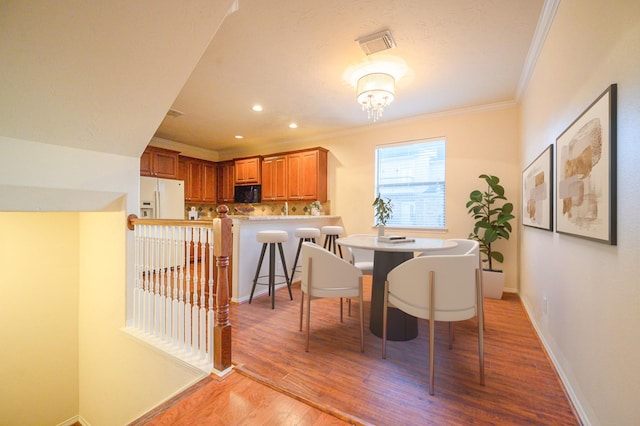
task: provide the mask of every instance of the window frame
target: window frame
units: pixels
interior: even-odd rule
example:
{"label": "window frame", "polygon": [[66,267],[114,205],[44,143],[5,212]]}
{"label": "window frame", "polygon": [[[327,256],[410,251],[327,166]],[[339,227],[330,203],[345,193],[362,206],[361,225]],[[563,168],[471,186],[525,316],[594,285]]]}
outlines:
{"label": "window frame", "polygon": [[[441,214],[442,220],[442,226],[412,225],[387,223],[384,228],[403,230],[426,231],[433,233],[443,233],[447,232],[446,203],[446,168],[447,158],[446,154],[447,142],[447,138],[443,136],[439,137],[424,138],[406,141],[395,142],[376,145],[374,155],[374,199],[378,193],[379,184],[380,164],[379,151],[386,149],[410,145],[418,145],[432,143],[442,143],[444,152],[441,159],[442,175],[442,180],[435,184],[441,186],[442,190],[442,210]],[[375,214],[372,218],[375,228]],[[384,193],[382,198],[387,198]]]}

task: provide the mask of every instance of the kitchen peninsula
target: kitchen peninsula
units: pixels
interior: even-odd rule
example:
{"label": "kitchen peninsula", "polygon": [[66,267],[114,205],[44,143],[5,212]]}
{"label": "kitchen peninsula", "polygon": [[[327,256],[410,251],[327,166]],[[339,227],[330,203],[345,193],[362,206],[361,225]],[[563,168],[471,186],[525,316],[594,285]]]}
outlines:
{"label": "kitchen peninsula", "polygon": [[[288,241],[283,244],[288,273],[290,273],[298,245],[298,240],[294,235],[295,229],[299,227],[316,227],[320,229],[323,226],[338,225],[342,226],[341,216],[324,215],[317,216],[309,215],[275,215],[261,216],[229,215],[233,219],[232,286],[232,294],[231,301],[235,303],[248,302],[262,245],[256,241],[256,236],[259,231],[274,229],[286,231],[289,235]],[[254,298],[259,297],[268,291],[267,286],[258,286],[255,291]],[[276,274],[284,275],[280,263],[276,262]],[[261,275],[268,273],[268,261],[263,264]],[[300,279],[297,273],[294,282]],[[279,288],[286,285],[284,283],[275,287]],[[322,240],[316,242],[322,245]]]}

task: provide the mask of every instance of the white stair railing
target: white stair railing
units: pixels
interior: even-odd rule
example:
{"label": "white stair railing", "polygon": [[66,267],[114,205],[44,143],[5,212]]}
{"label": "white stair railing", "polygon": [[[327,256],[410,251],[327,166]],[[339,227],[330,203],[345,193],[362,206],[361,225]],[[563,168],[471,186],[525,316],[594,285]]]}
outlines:
{"label": "white stair railing", "polygon": [[135,248],[136,276],[133,294],[133,319],[127,329],[128,332],[197,367],[210,372],[214,370],[214,334],[215,320],[214,291],[215,287],[214,266],[214,226],[210,223],[190,223],[183,221],[174,221],[178,224],[158,224],[158,222],[173,222],[150,220],[148,225],[144,220],[135,220]]}

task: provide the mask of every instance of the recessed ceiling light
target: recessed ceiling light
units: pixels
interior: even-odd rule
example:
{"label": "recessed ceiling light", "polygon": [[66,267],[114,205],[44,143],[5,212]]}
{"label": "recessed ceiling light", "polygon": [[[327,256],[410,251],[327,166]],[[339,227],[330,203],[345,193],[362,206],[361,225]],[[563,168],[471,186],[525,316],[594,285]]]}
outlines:
{"label": "recessed ceiling light", "polygon": [[256,112],[260,112],[263,111],[263,107],[260,105],[257,104],[252,107],[252,110]]}
{"label": "recessed ceiling light", "polygon": [[235,138],[238,139],[243,139],[243,136],[241,135],[236,135]]}
{"label": "recessed ceiling light", "polygon": [[291,129],[294,129],[298,127],[299,126],[295,123],[290,123],[289,126]]}

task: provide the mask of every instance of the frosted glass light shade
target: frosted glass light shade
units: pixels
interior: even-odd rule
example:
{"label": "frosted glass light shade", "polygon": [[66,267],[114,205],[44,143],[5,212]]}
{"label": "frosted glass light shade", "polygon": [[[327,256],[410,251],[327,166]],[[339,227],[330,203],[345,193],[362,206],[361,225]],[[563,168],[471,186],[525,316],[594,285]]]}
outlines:
{"label": "frosted glass light shade", "polygon": [[363,76],[358,80],[357,87],[357,101],[361,105],[363,110],[367,111],[369,119],[373,118],[373,121],[377,121],[382,115],[384,108],[390,104],[394,99],[395,85],[395,80],[393,76],[385,73],[372,73]]}

